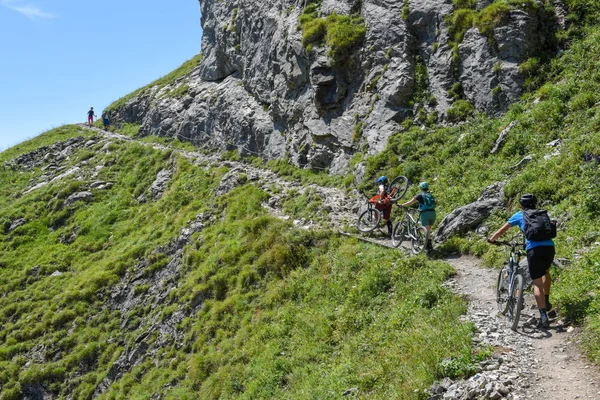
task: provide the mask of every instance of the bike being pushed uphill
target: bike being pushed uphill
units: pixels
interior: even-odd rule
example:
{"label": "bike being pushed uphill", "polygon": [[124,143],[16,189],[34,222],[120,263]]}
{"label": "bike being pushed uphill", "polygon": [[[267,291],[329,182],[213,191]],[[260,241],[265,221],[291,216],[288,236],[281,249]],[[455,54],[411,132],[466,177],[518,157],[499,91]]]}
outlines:
{"label": "bike being pushed uphill", "polygon": [[419,254],[426,248],[428,239],[425,227],[420,225],[420,210],[406,207],[400,207],[405,210],[405,214],[401,220],[395,224],[392,233],[392,245],[395,247],[399,247],[404,240],[410,240],[413,254]]}
{"label": "bike being pushed uphill", "polygon": [[524,299],[523,292],[530,284],[530,280],[526,262],[521,262],[521,258],[525,255],[524,244],[517,240],[509,242],[495,241],[490,243],[496,245],[502,245],[510,248],[509,262],[503,266],[499,273],[495,289],[496,300],[499,311],[508,318],[512,330],[516,331],[523,306]]}
{"label": "bike being pushed uphill", "polygon": [[381,220],[382,212],[376,208],[377,204],[395,203],[402,198],[408,189],[408,178],[404,176],[400,176],[393,179],[388,187],[388,196],[382,200],[378,194],[369,199],[367,205],[367,210],[366,210],[360,214],[357,223],[357,229],[364,233],[371,232],[377,228]]}

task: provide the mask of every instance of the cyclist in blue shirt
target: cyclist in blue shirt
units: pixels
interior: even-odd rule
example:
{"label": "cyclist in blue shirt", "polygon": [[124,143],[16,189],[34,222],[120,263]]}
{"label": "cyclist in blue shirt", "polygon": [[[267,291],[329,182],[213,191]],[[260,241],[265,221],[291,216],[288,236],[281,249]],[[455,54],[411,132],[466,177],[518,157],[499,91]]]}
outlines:
{"label": "cyclist in blue shirt", "polygon": [[[551,278],[549,273],[549,269],[554,259],[555,251],[555,246],[552,239],[541,241],[533,241],[526,239],[526,248],[529,272],[534,286],[534,294],[540,314],[540,324],[543,328],[547,328],[549,324],[547,313],[552,309],[552,305],[549,300],[551,284]],[[513,226],[518,226],[523,233],[525,229],[525,222],[523,218],[523,211],[519,211],[509,218],[507,223],[505,224],[489,238],[489,242],[494,242]],[[523,194],[520,199],[520,204],[523,209],[535,209],[537,204],[537,200],[535,196],[531,194]]]}
{"label": "cyclist in blue shirt", "polygon": [[435,200],[433,196],[429,191],[429,186],[428,182],[422,182],[418,185],[422,192],[400,206],[407,207],[417,203],[420,211],[420,216],[421,224],[425,227],[427,234],[427,252],[430,253],[433,249],[430,238],[430,234],[432,226],[435,222],[436,218],[435,205]]}

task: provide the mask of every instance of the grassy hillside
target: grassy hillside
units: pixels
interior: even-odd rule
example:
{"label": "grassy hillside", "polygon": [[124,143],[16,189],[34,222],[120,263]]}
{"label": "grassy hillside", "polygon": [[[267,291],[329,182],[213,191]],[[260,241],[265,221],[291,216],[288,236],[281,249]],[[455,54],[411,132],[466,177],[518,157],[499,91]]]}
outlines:
{"label": "grassy hillside", "polygon": [[[375,177],[383,173],[389,176],[406,175],[414,182],[428,180],[437,199],[442,216],[454,209],[476,200],[486,186],[498,181],[508,181],[504,192],[510,209],[492,216],[485,224],[493,231],[502,225],[511,214],[519,209],[518,200],[521,193],[532,192],[559,222],[559,234],[556,240],[558,256],[574,261],[563,269],[553,271],[556,280],[552,297],[566,317],[584,324],[587,337],[585,345],[593,361],[600,364],[600,302],[597,295],[600,285],[600,187],[598,165],[600,153],[600,62],[598,58],[600,27],[597,23],[600,5],[592,1],[567,1],[571,7],[571,28],[559,35],[566,50],[547,65],[538,65],[529,78],[530,91],[501,118],[493,119],[480,114],[463,125],[439,128],[406,125],[406,130],[392,137],[386,150],[377,156],[367,159],[367,178],[362,186],[367,189]],[[472,252],[484,258],[489,265],[497,265],[505,259],[504,250],[485,244],[485,237],[473,233],[464,238],[453,238],[442,248]],[[517,122],[498,152],[490,154],[500,132],[512,122]],[[531,155],[530,163],[519,165],[521,160]],[[550,144],[559,139],[560,144]]]}
{"label": "grassy hillside", "polygon": [[[109,142],[71,125],[53,130],[0,154],[0,399],[17,399],[32,393],[45,393],[57,398],[148,398],[156,393],[166,398],[336,398],[354,392],[358,397],[420,399],[434,379],[469,373],[478,357],[486,357],[486,349],[471,349],[472,326],[460,321],[466,305],[441,285],[453,272],[446,263],[386,250],[327,232],[307,232],[268,215],[260,204],[270,196],[248,182],[218,199],[213,194],[228,168],[195,164],[169,151],[159,151],[137,143]],[[440,217],[474,200],[491,182],[506,181],[507,210],[494,214],[484,224],[494,231],[518,208],[517,199],[522,192],[533,192],[559,221],[558,256],[573,261],[561,269],[554,269],[555,283],[552,299],[563,315],[584,326],[584,345],[591,359],[600,365],[600,228],[600,205],[597,158],[600,154],[600,114],[599,3],[594,0],[568,0],[570,28],[557,37],[565,50],[547,64],[532,59],[523,66],[529,92],[500,119],[477,115],[465,124],[447,127],[405,125],[381,154],[362,159],[368,166],[362,189],[370,191],[377,175],[406,175],[414,182],[428,180],[437,199]],[[492,267],[506,259],[502,250],[485,244],[485,237],[471,233],[442,244],[442,250],[471,252],[482,257]],[[272,161],[266,166],[287,176],[308,181],[350,185],[353,180],[301,172],[284,161]],[[170,169],[173,174],[161,199],[153,201],[149,189],[159,170]],[[78,144],[56,163],[51,146],[79,136]],[[289,199],[284,205],[288,212],[309,218],[319,207],[302,209],[302,199]],[[515,124],[497,153],[490,153],[499,133],[515,120]],[[17,157],[45,146],[32,166],[14,161]],[[196,59],[157,84],[173,81],[198,65]],[[33,186],[75,168],[72,174],[25,194]],[[92,195],[68,205],[70,195],[86,191]],[[92,182],[111,182],[113,187],[94,188]],[[181,230],[194,226],[189,238]],[[110,106],[118,108],[129,96]]]}
{"label": "grassy hillside", "polygon": [[[56,129],[1,155],[0,218],[0,317],[0,399],[12,399],[40,391],[56,397],[90,398],[95,392],[101,398],[148,398],[154,393],[170,398],[336,398],[349,388],[371,398],[420,398],[433,379],[467,373],[476,357],[471,350],[472,326],[459,321],[466,305],[440,285],[453,272],[447,264],[406,256],[325,232],[307,232],[267,215],[260,204],[268,195],[248,183],[217,199],[212,193],[228,169],[197,166],[172,153],[154,150],[141,144],[109,142],[70,126]],[[60,172],[79,166],[78,173],[24,194],[48,172],[51,158],[32,168],[8,161],[41,145],[83,135],[87,136],[59,165]],[[159,171],[166,168],[174,171],[164,196],[156,201],[139,202]],[[205,227],[180,246],[180,232],[200,215]],[[89,189],[94,198],[65,204],[70,195]],[[92,181],[113,182],[109,189],[90,189]],[[11,230],[12,223],[20,218],[27,222]],[[439,365],[450,356],[454,362]],[[44,159],[45,149],[35,159]]]}

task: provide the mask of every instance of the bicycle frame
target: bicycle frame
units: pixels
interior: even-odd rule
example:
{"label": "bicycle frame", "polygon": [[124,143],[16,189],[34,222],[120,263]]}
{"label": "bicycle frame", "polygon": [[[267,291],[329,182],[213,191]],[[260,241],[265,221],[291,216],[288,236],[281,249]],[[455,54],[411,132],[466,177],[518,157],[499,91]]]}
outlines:
{"label": "bicycle frame", "polygon": [[405,207],[399,206],[403,210],[405,215],[396,223],[392,232],[392,245],[395,247],[399,247],[404,240],[410,240],[413,253],[419,255],[427,245],[427,233],[424,227],[420,226],[420,219],[416,216],[418,211]]}
{"label": "bicycle frame", "polygon": [[413,216],[409,209],[407,209],[405,213],[406,216],[402,218],[406,218],[407,222],[407,234],[411,240],[416,240],[417,238],[416,233],[416,229],[418,222]]}
{"label": "bicycle frame", "polygon": [[514,277],[515,273],[518,269],[521,258],[522,252],[516,249],[519,245],[515,242],[506,243],[502,242],[497,242],[509,246],[510,246],[509,265],[509,285],[508,289],[510,294],[510,292],[514,283]]}
{"label": "bicycle frame", "polygon": [[514,241],[509,243],[497,241],[492,244],[502,245],[510,247],[510,252],[508,266],[504,266],[499,272],[496,288],[496,299],[498,308],[501,313],[505,315],[508,313],[508,317],[511,322],[511,329],[516,330],[517,328],[523,304],[523,275],[519,270],[519,265],[523,251],[517,247],[524,245]]}

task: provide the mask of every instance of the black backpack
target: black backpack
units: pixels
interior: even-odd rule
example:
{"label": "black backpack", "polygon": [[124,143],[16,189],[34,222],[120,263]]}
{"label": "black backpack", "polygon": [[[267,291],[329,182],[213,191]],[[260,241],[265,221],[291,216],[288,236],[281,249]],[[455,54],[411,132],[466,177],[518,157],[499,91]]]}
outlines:
{"label": "black backpack", "polygon": [[546,210],[528,209],[523,211],[524,227],[524,233],[526,238],[531,241],[545,241],[556,237],[557,233],[556,224],[550,218]]}

